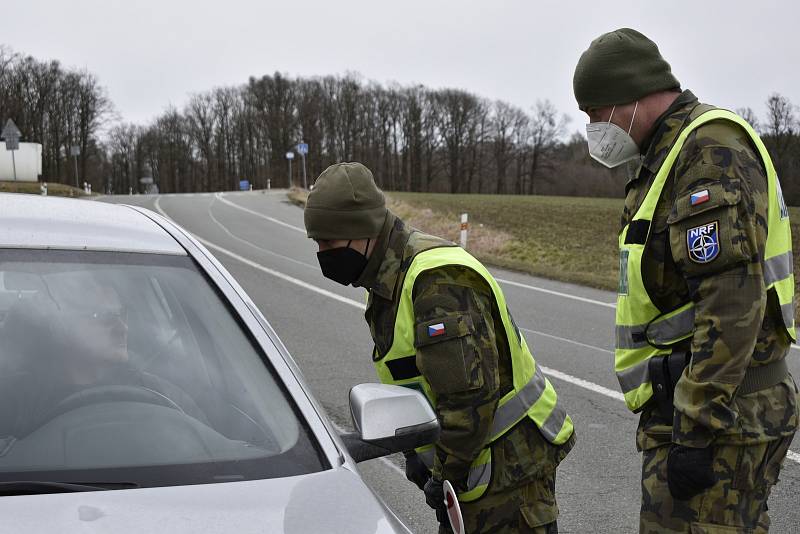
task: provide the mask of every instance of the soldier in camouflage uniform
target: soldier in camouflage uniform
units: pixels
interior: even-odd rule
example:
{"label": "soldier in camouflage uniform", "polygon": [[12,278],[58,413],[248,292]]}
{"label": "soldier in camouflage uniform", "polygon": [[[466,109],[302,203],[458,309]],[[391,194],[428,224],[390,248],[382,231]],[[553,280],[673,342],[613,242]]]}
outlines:
{"label": "soldier in camouflage uniform", "polygon": [[[653,213],[641,263],[642,280],[652,303],[663,313],[693,300],[695,309],[693,334],[673,348],[673,354],[688,354],[686,367],[675,372],[676,382],[665,386],[674,390],[672,402],[660,403],[654,397],[641,409],[636,445],[643,455],[640,533],[684,532],[699,533],[742,532],[768,532],[767,501],[798,425],[797,389],[783,362],[792,341],[782,321],[782,313],[774,294],[766,291],[764,257],[767,238],[768,182],[766,165],[744,128],[728,120],[712,120],[691,131],[670,170]],[[597,38],[582,56],[575,73],[574,88],[579,107],[591,117],[589,128],[609,120],[626,131],[637,147],[621,225],[629,228],[675,141],[688,124],[710,109],[687,90],[683,91],[653,42],[634,30],[620,29]],[[691,248],[687,237],[692,230],[716,222],[716,246],[704,257]],[[742,387],[754,369],[784,369],[752,389]],[[606,157],[589,139],[594,158],[611,167],[623,158]]]}
{"label": "soldier in camouflage uniform", "polygon": [[[407,451],[406,475],[425,492],[428,504],[436,510],[442,533],[451,532],[442,504],[441,481],[449,479],[457,491],[465,488],[471,464],[486,445],[500,398],[512,389],[512,357],[497,301],[486,279],[469,267],[456,264],[423,271],[413,284],[413,319],[416,326],[415,355],[411,355],[410,375],[422,374],[435,396],[434,408],[442,426],[429,469],[415,451]],[[365,316],[375,343],[374,360],[388,353],[394,337],[398,302],[406,273],[420,250],[455,246],[451,243],[411,228],[385,208],[383,194],[376,188],[371,172],[359,163],[336,164],[322,173],[308,199],[305,215],[307,232],[320,246],[319,260],[324,275],[341,283],[367,288],[370,298]],[[556,533],[558,511],[555,495],[556,468],[575,443],[568,416],[568,435],[559,446],[548,441],[533,421],[525,417],[492,444],[491,481],[480,499],[460,504],[467,533]],[[445,323],[452,317],[475,326],[471,335],[456,339],[462,332],[449,328],[444,334],[428,340],[423,333],[426,324]]]}

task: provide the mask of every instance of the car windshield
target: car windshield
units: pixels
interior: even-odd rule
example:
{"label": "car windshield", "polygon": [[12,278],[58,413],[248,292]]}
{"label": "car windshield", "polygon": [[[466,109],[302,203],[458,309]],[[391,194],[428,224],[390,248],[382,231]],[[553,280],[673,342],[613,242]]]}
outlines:
{"label": "car windshield", "polygon": [[0,481],[25,480],[163,486],[281,477],[319,471],[327,467],[314,438],[259,347],[246,333],[229,306],[189,257],[111,252],[33,250],[0,250]]}

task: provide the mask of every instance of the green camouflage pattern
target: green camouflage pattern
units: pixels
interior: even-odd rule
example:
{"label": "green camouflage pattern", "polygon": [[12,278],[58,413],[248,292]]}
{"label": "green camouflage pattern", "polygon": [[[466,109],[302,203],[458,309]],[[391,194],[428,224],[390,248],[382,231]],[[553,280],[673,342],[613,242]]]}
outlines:
{"label": "green camouflage pattern", "polygon": [[[798,423],[796,388],[791,377],[771,388],[747,395],[735,394],[747,368],[781,360],[787,355],[791,341],[780,326],[780,308],[766,295],[761,261],[766,243],[768,198],[766,172],[746,133],[740,127],[725,121],[714,121],[698,128],[689,135],[673,167],[655,211],[642,267],[644,282],[653,303],[666,312],[690,300],[695,300],[695,333],[691,340],[675,350],[690,350],[693,359],[677,383],[675,394],[675,414],[660,414],[653,405],[643,409],[636,441],[641,451],[672,442],[692,447],[758,444],[793,435]],[[638,209],[663,161],[683,127],[712,106],[700,104],[691,92],[685,90],[659,122],[642,162],[628,185],[622,224],[627,224]],[[699,263],[689,258],[686,234],[689,229],[717,221],[720,253],[709,263]],[[688,196],[705,189],[709,190],[709,200],[693,207]]]}
{"label": "green camouflage pattern", "polygon": [[767,511],[767,501],[773,486],[777,483],[780,470],[791,442],[792,437],[783,437],[776,440],[746,446],[732,445],[715,446],[713,468],[718,480],[711,488],[687,501],[674,500],[669,491],[667,481],[667,460],[668,446],[660,446],[645,451],[642,471],[642,498],[640,518],[640,534],[684,533],[704,534],[740,533],[744,534],[765,533],[769,530],[770,521]]}
{"label": "green camouflage pattern", "polygon": [[[558,513],[555,497],[555,472],[547,478],[533,482],[513,490],[498,492],[490,490],[476,505],[466,505],[462,503],[461,507],[465,530],[468,534],[477,533],[506,534],[558,534],[556,518]],[[448,525],[440,525],[439,534],[453,534]]]}
{"label": "green camouflage pattern", "polygon": [[[483,277],[469,268],[454,265],[423,272],[417,277],[412,295],[417,331],[426,332],[429,324],[448,322],[447,333],[431,342],[427,335],[416,335],[416,364],[436,396],[435,409],[441,425],[440,439],[435,443],[433,477],[450,481],[458,491],[465,491],[469,468],[487,442],[495,410],[501,397],[513,388],[511,356],[501,317],[491,289]],[[492,480],[486,493],[478,500],[462,504],[468,532],[549,532],[540,528],[555,521],[558,514],[554,493],[556,467],[574,445],[574,436],[561,447],[548,443],[531,420],[525,419],[492,445]],[[405,274],[417,253],[431,248],[454,245],[448,241],[418,232],[390,213],[364,272],[356,284],[369,290],[369,299],[365,316],[375,344],[374,357],[379,358],[388,351],[393,342],[394,322]]]}

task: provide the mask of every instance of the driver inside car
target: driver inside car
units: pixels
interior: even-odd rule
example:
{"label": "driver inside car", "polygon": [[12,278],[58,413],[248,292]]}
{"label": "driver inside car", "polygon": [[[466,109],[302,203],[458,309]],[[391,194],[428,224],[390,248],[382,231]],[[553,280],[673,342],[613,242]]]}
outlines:
{"label": "driver inside car", "polygon": [[127,310],[115,289],[94,276],[77,276],[73,273],[44,276],[44,284],[34,296],[22,299],[14,305],[3,327],[4,349],[6,368],[10,358],[17,358],[18,380],[8,386],[2,396],[5,400],[13,392],[4,409],[0,409],[0,438],[22,439],[56,416],[90,403],[125,400],[158,403],[184,412],[185,405],[195,418],[204,419],[194,403],[181,389],[154,375],[139,370],[132,364],[128,346],[128,325]]}

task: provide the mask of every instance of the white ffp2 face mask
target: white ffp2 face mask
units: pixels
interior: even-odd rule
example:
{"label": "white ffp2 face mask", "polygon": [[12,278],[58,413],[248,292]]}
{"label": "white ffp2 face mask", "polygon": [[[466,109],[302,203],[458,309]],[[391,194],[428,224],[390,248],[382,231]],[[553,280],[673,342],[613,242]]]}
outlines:
{"label": "white ffp2 face mask", "polygon": [[638,108],[637,100],[628,132],[611,122],[615,105],[607,122],[586,124],[586,129],[589,154],[596,161],[609,168],[613,168],[632,160],[639,158],[639,147],[629,134]]}

